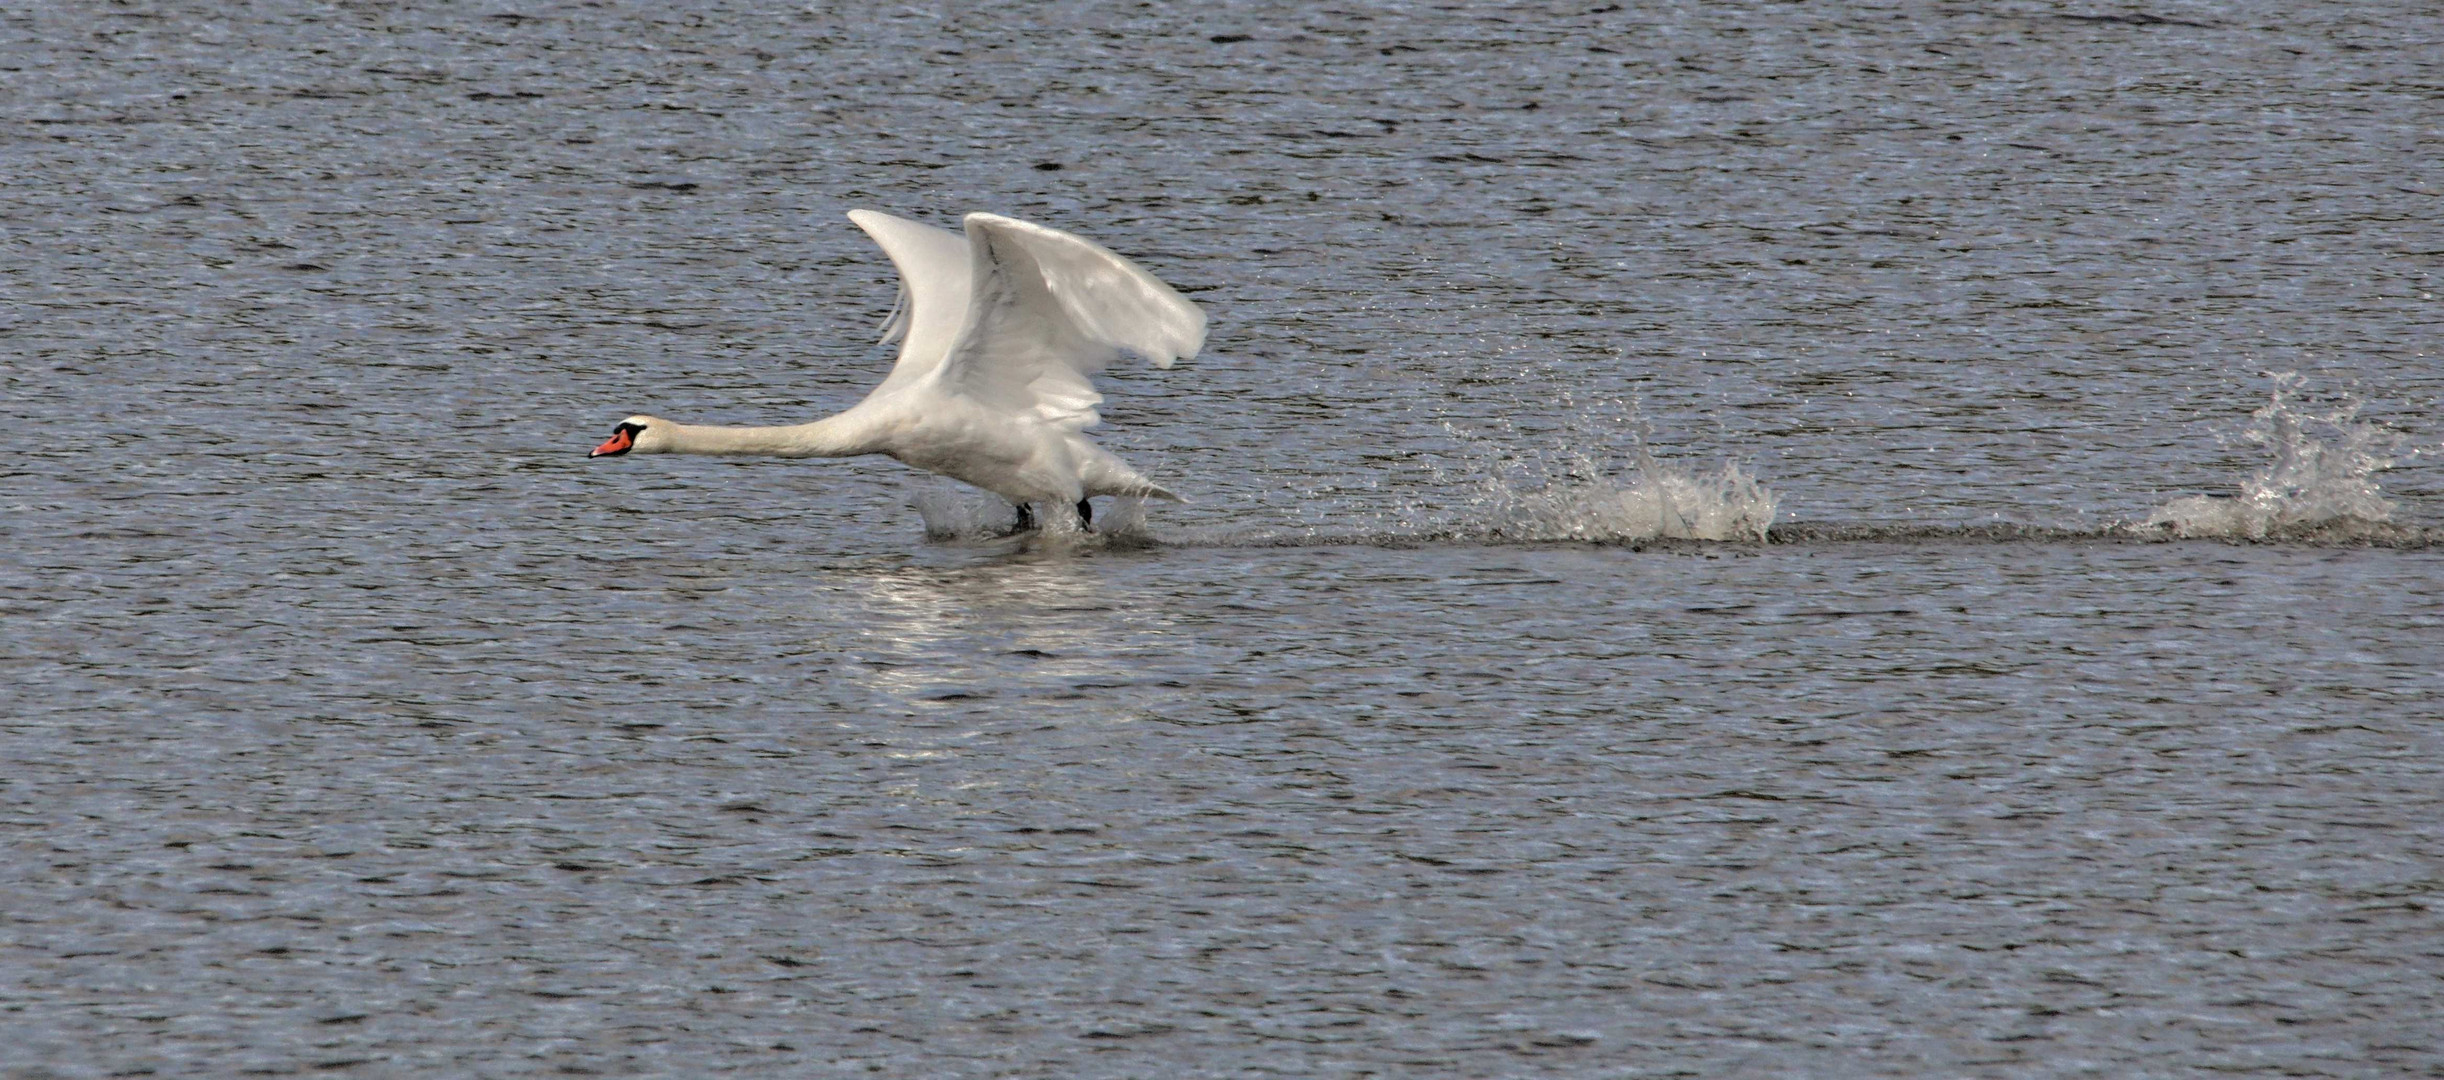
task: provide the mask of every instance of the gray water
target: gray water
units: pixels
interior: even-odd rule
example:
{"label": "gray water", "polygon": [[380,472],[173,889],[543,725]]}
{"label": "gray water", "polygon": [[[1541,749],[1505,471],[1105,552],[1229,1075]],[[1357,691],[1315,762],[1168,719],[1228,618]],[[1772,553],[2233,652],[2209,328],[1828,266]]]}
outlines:
{"label": "gray water", "polygon": [[[2444,678],[2443,381],[2444,15],[2432,4],[2183,4],[2162,5],[1020,5],[17,5],[0,16],[0,236],[0,440],[0,1070],[10,1076],[457,1075],[891,1076],[2432,1075],[2444,1071]],[[1212,313],[1209,350],[1172,371],[1115,370],[1098,438],[1193,504],[1109,508],[1099,537],[993,538],[999,507],[886,462],[584,459],[619,416],[794,423],[852,403],[885,369],[891,269],[840,214],[860,205],[939,221],[984,208],[1076,230],[1141,261]]]}

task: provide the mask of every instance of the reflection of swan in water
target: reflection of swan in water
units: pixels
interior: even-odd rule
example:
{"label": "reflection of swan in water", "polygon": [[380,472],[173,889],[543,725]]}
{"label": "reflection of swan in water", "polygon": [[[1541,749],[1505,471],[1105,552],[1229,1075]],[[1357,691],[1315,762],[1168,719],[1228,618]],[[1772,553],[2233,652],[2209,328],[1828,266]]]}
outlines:
{"label": "reflection of swan in water", "polygon": [[1196,354],[1204,340],[1205,314],[1156,278],[1099,245],[1063,232],[987,213],[968,214],[961,235],[869,210],[848,215],[883,248],[902,274],[901,301],[884,327],[884,341],[905,338],[894,369],[861,403],[838,415],[801,425],[769,427],[690,426],[644,415],[628,417],[590,456],[662,452],[796,457],[882,454],[996,493],[1017,504],[1021,528],[1032,525],[1031,503],[1075,506],[1082,525],[1090,518],[1092,495],[1177,497],[1080,434],[1100,420],[1090,376],[1124,354],[1140,355],[1161,368]]}
{"label": "reflection of swan in water", "polygon": [[[951,566],[896,566],[836,577],[812,603],[855,613],[827,643],[856,658],[831,676],[870,691],[870,708],[935,714],[973,709],[976,697],[991,697],[1004,703],[1061,701],[1071,720],[1121,719],[1137,708],[1137,700],[1125,696],[1097,702],[1071,701],[1081,681],[1116,687],[1145,679],[1146,658],[1173,648],[1153,621],[1161,606],[1076,559],[1022,555]],[[894,736],[895,741],[935,743],[938,734]]]}

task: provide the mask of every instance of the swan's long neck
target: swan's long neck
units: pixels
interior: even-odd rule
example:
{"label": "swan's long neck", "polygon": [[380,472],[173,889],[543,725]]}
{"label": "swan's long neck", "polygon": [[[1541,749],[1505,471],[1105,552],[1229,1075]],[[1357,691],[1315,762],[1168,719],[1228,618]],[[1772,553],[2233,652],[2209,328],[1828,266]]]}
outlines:
{"label": "swan's long neck", "polygon": [[846,457],[876,452],[870,441],[860,429],[864,426],[844,414],[800,425],[757,427],[701,426],[669,423],[667,452],[711,455],[804,457]]}

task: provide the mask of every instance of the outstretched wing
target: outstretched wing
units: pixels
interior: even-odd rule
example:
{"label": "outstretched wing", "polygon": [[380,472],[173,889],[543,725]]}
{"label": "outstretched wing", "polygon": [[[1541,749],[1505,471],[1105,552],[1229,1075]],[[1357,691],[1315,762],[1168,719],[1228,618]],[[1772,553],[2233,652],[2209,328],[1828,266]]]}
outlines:
{"label": "outstretched wing", "polygon": [[[1105,248],[1074,235],[996,215],[975,213],[963,219],[972,274],[964,325],[939,370],[945,387],[1002,410],[1075,431],[1100,422],[1095,408],[1102,400],[1089,378],[1126,354],[1140,356],[1163,368],[1195,355],[1203,344],[1206,318],[1202,310],[1153,276]],[[893,378],[898,379],[915,353],[914,331]],[[920,294],[915,311],[919,330],[928,316]]]}
{"label": "outstretched wing", "polygon": [[873,393],[879,395],[931,374],[949,353],[967,319],[972,281],[969,241],[957,233],[871,210],[852,210],[847,216],[876,242],[898,268],[902,281],[897,302],[882,331],[882,343],[901,338],[903,344],[893,370]]}

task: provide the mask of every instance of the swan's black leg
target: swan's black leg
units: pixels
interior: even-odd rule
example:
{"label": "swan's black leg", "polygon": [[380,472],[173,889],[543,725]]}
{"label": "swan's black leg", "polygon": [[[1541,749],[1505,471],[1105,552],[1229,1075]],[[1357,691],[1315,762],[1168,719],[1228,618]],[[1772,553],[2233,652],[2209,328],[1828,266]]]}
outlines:
{"label": "swan's black leg", "polygon": [[1083,498],[1076,505],[1081,530],[1091,527],[1092,515],[1091,500]]}
{"label": "swan's black leg", "polygon": [[1030,504],[1024,503],[1014,504],[1016,515],[1016,522],[1012,531],[1025,531],[1035,529],[1036,525]]}

